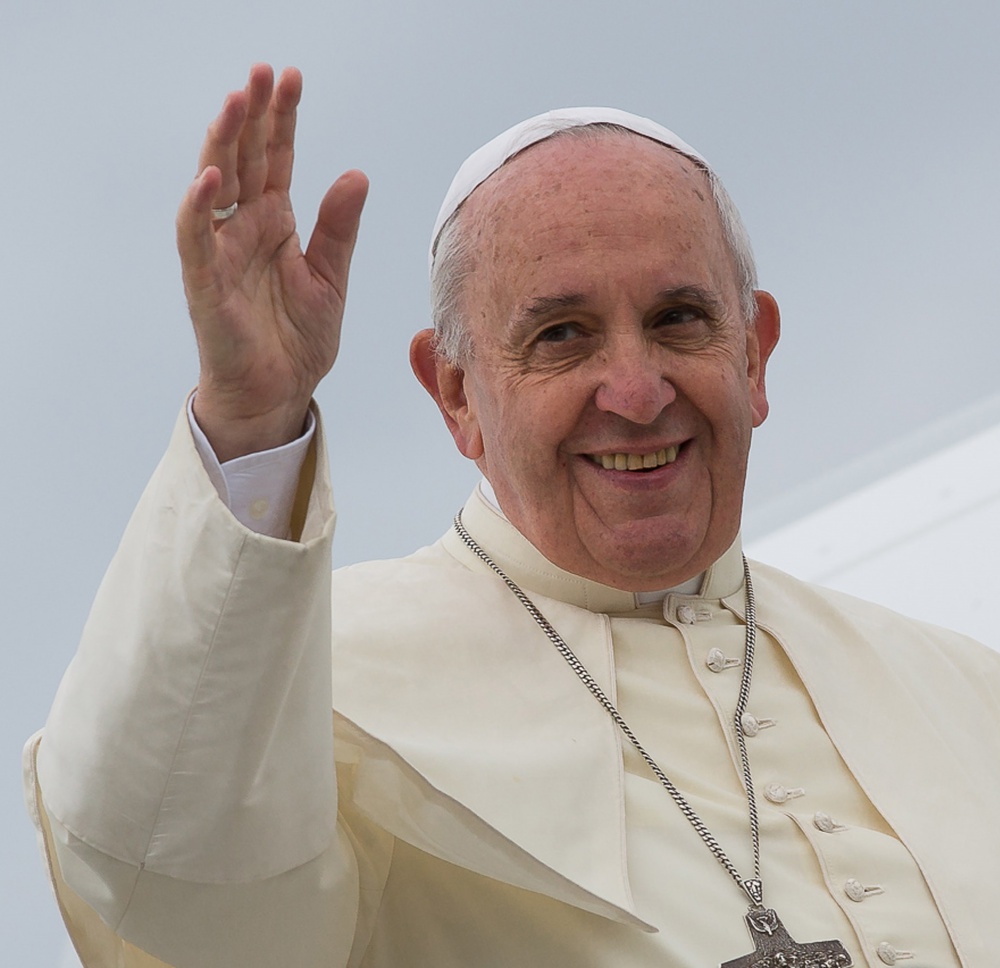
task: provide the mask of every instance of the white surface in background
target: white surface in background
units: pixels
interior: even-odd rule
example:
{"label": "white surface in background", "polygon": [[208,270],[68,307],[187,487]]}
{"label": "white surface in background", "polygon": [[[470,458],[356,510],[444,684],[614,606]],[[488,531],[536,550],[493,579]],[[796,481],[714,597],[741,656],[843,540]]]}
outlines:
{"label": "white surface in background", "polygon": [[1000,527],[1000,423],[844,497],[748,545],[748,554],[802,578],[884,604],[905,614],[961,631],[1000,651],[1000,632],[987,607],[998,602]]}

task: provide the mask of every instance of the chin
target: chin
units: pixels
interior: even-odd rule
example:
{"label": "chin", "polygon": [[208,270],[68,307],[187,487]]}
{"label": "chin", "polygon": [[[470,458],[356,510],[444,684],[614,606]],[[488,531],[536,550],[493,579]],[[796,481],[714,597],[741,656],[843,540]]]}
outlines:
{"label": "chin", "polygon": [[611,542],[597,542],[592,546],[591,557],[598,562],[606,573],[603,583],[633,591],[652,591],[675,585],[694,577],[702,571],[726,550],[727,544],[714,556],[707,550],[704,535],[673,531],[659,536],[650,536],[646,530],[637,534],[620,534]]}

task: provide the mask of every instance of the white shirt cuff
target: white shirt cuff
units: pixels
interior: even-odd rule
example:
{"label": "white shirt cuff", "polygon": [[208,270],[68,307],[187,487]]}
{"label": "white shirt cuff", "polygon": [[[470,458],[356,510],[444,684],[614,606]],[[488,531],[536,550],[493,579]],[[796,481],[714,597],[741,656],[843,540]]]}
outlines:
{"label": "white shirt cuff", "polygon": [[219,496],[240,523],[258,534],[285,539],[289,536],[293,506],[302,465],[315,430],[316,422],[312,412],[308,412],[304,432],[299,438],[285,445],[220,463],[203,431],[198,424],[193,411],[194,393],[188,400],[187,415],[195,445],[209,477]]}

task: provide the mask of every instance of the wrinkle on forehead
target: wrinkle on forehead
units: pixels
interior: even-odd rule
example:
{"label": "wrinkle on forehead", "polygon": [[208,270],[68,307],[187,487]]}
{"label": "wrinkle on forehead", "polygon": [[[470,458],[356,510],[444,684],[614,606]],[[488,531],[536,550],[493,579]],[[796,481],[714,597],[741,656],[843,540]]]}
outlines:
{"label": "wrinkle on forehead", "polygon": [[[485,238],[497,241],[497,228],[545,199],[581,192],[574,185],[574,173],[592,164],[597,149],[616,144],[626,149],[624,162],[609,156],[604,165],[609,176],[599,194],[605,203],[611,189],[629,203],[645,190],[670,203],[689,191],[711,212],[710,223],[718,223],[718,214],[712,201],[706,173],[692,160],[669,147],[637,134],[621,132],[594,133],[586,137],[562,133],[530,146],[509,160],[474,191],[462,206],[463,231],[470,232],[480,257],[485,254],[480,247]],[[635,182],[625,185],[617,178],[625,167],[634,171]]]}

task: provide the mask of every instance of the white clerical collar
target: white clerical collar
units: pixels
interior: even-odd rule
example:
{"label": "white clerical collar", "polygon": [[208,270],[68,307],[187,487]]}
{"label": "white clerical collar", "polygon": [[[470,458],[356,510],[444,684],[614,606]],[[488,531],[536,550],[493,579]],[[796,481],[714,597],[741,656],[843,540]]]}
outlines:
{"label": "white clerical collar", "polygon": [[[668,594],[696,595],[700,591],[704,577],[704,572],[674,587],[661,590],[642,592],[634,592],[636,604],[642,606],[661,603]],[[508,520],[499,504],[495,493],[489,481],[484,476],[479,483],[479,490],[484,498],[504,519]]]}

